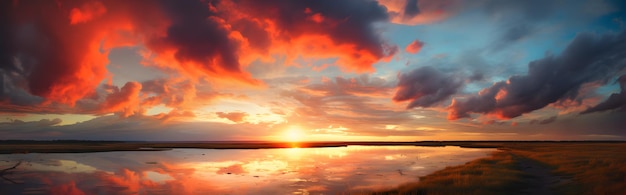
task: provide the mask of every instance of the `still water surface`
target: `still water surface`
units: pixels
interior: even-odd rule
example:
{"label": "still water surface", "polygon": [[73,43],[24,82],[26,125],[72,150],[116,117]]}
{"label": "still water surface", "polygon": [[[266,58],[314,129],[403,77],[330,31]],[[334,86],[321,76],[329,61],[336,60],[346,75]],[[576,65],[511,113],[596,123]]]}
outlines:
{"label": "still water surface", "polygon": [[5,172],[0,179],[0,194],[333,194],[351,192],[362,192],[391,187],[408,182],[415,182],[419,176],[423,176],[448,166],[458,165],[488,155],[494,149],[476,149],[453,147],[379,146],[350,146],[349,147],[234,150],[192,149],[176,149],[167,151],[143,152],[122,152],[47,154],[20,154],[0,155],[0,170],[13,166],[18,162],[23,161],[17,168]]}

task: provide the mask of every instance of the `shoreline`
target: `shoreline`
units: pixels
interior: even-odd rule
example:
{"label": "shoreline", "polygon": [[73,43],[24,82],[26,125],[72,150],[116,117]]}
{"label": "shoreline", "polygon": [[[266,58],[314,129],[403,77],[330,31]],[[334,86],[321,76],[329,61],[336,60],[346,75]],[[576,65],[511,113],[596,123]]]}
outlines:
{"label": "shoreline", "polygon": [[191,149],[262,149],[285,148],[305,148],[328,147],[346,147],[351,145],[374,146],[420,146],[433,147],[456,146],[464,148],[488,148],[507,149],[524,147],[530,145],[565,145],[588,144],[626,144],[626,141],[428,141],[406,142],[361,142],[357,141],[345,142],[278,142],[256,141],[230,141],[208,142],[153,142],[131,141],[87,141],[71,140],[49,141],[8,140],[6,141],[0,141],[0,154],[35,153],[81,153],[102,152],[125,151],[159,151],[182,148]]}

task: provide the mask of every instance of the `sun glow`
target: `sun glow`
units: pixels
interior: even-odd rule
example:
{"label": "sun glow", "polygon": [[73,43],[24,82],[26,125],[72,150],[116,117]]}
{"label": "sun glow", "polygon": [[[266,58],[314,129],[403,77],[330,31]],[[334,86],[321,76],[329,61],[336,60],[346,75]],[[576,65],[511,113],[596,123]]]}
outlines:
{"label": "sun glow", "polygon": [[299,142],[303,141],[304,137],[305,136],[303,131],[300,127],[296,126],[290,126],[285,132],[283,136],[284,141],[291,142]]}

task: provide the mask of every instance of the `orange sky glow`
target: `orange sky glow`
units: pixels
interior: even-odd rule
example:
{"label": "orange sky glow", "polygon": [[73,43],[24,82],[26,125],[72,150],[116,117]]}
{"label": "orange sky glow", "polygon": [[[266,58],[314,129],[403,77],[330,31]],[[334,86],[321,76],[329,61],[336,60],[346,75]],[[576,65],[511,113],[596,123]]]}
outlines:
{"label": "orange sky glow", "polygon": [[624,121],[626,117],[626,56],[623,5],[610,1],[590,1],[594,10],[559,4],[540,6],[543,14],[533,15],[537,5],[531,2],[502,3],[447,0],[406,0],[286,1],[220,0],[147,1],[98,0],[50,1],[15,0],[0,3],[0,29],[0,139],[182,140],[214,141],[219,140],[324,141],[509,140],[625,140]]}

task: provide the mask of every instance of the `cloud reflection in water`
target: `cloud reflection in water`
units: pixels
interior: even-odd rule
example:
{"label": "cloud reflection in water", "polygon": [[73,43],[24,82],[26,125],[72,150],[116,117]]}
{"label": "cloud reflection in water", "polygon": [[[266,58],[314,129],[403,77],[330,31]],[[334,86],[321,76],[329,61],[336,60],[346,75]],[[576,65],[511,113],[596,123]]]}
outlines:
{"label": "cloud reflection in water", "polygon": [[117,152],[74,154],[22,154],[0,155],[0,168],[9,167],[20,160],[25,163],[6,176],[19,184],[0,181],[0,187],[7,193],[82,194],[248,194],[331,194],[352,191],[364,191],[395,186],[407,182],[416,181],[418,177],[449,166],[456,165],[487,155],[493,149],[473,149],[453,147],[376,146],[350,146],[331,148],[309,148],[237,150],[177,149],[169,151],[147,152]]}

